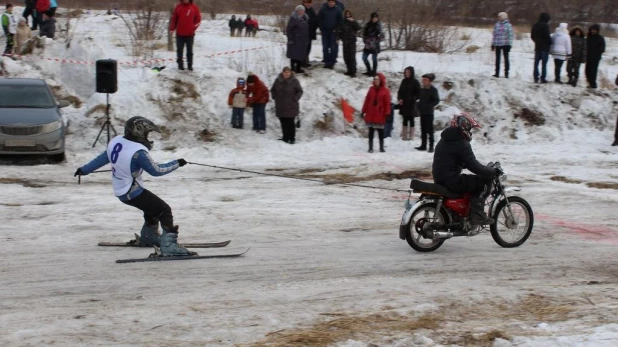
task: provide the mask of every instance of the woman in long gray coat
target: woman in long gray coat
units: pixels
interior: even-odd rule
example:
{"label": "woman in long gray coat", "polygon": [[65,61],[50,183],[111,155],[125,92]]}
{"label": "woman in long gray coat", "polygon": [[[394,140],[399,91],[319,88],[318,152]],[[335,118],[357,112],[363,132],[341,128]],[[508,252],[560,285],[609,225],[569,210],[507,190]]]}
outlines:
{"label": "woman in long gray coat", "polygon": [[294,121],[299,115],[299,101],[303,94],[303,90],[299,81],[289,67],[285,67],[282,72],[277,78],[271,88],[271,92],[272,98],[275,102],[276,116],[280,119],[283,136],[280,140],[290,144],[295,144],[295,134],[296,130]]}
{"label": "woman in long gray coat", "polygon": [[287,26],[286,33],[288,41],[287,44],[287,57],[291,59],[291,69],[297,73],[302,73],[304,72],[301,67],[307,55],[307,47],[310,41],[309,26],[309,19],[305,12],[305,7],[302,5],[298,5],[292,13]]}

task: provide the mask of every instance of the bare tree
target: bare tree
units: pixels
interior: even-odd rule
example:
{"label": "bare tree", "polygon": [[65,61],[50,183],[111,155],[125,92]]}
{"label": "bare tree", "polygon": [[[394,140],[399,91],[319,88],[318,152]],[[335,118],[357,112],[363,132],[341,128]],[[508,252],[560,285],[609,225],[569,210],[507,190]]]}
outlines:
{"label": "bare tree", "polygon": [[159,10],[168,2],[164,0],[134,0],[132,3],[133,7],[123,11],[120,16],[126,25],[129,35],[131,46],[131,52],[134,58],[152,59],[154,55],[154,51],[157,47],[157,41],[161,40],[166,30],[166,26],[169,20],[167,12]]}

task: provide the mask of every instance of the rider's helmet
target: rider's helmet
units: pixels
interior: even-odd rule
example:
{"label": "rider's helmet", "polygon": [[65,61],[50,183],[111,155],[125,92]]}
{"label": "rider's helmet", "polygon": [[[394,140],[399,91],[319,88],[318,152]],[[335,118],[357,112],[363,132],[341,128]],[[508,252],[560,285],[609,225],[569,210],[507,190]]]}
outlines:
{"label": "rider's helmet", "polygon": [[471,129],[476,128],[481,128],[481,125],[473,118],[469,114],[465,113],[461,113],[453,116],[450,125],[452,127],[458,127],[461,131],[464,137],[467,141],[471,141],[472,137]]}
{"label": "rider's helmet", "polygon": [[148,136],[149,132],[153,131],[161,133],[160,128],[156,126],[153,122],[143,117],[139,116],[136,116],[131,118],[126,122],[125,126],[124,137],[128,140],[142,144],[150,150],[153,146],[153,142],[148,140]]}

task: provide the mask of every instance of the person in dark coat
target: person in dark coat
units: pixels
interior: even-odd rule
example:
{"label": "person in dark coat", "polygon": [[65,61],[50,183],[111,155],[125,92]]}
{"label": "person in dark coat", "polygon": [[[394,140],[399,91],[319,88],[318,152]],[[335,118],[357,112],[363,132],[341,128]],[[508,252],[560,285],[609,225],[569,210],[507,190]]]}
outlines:
{"label": "person in dark coat", "polygon": [[568,84],[569,84],[575,87],[577,84],[579,77],[580,65],[586,63],[586,41],[583,30],[580,26],[576,26],[571,29],[570,34],[571,38],[572,50],[571,56],[567,63]]}
{"label": "person in dark coat", "polygon": [[276,116],[280,119],[283,136],[280,140],[290,144],[295,144],[295,134],[296,130],[295,123],[295,118],[299,117],[299,101],[304,93],[299,81],[289,67],[285,67],[282,72],[276,79],[271,88],[271,95],[275,103]]}
{"label": "person in dark coat", "polygon": [[404,71],[404,78],[401,83],[397,96],[399,111],[403,118],[403,123],[401,135],[401,139],[405,141],[413,140],[414,135],[414,117],[418,116],[416,108],[416,103],[420,95],[421,89],[420,83],[418,81],[415,77],[415,71],[413,67],[409,66]]}
{"label": "person in dark coat", "polygon": [[238,37],[242,37],[242,32],[245,26],[245,23],[243,19],[239,17],[236,22],[236,26],[237,34]]}
{"label": "person in dark coat", "polygon": [[230,29],[230,36],[234,38],[235,34],[237,27],[237,23],[235,15],[232,15],[231,19],[229,21],[228,25]]}
{"label": "person in dark coat", "polygon": [[[432,84],[435,79],[435,75],[432,73],[422,75],[422,87],[420,93],[418,107],[420,115],[421,127],[421,136],[422,142],[420,147],[416,147],[417,150],[422,151],[428,150],[429,154],[434,151],[434,134],[433,130],[434,114],[434,109],[440,102],[438,91]],[[427,140],[429,140],[429,147],[427,150]]]}
{"label": "person in dark coat", "polygon": [[35,11],[36,5],[37,0],[26,0],[25,3],[25,8],[22,15],[27,21],[29,16],[32,16],[32,23],[31,30],[37,30],[38,25],[37,18]]}
{"label": "person in dark coat", "polygon": [[39,24],[39,36],[54,39],[56,30],[56,20],[54,17],[50,17],[47,13],[43,13],[42,18],[42,19]]}
{"label": "person in dark coat", "polygon": [[[432,168],[432,173],[435,183],[445,187],[454,193],[461,194],[472,193],[470,215],[470,223],[475,226],[491,224],[493,222],[484,211],[484,203],[491,191],[492,178],[502,173],[497,169],[480,164],[474,155],[470,143],[472,136],[471,132],[472,128],[481,128],[480,124],[466,113],[453,116],[449,127],[442,132],[440,141],[436,144]],[[464,167],[476,175],[461,174]]]}
{"label": "person in dark coat", "polygon": [[302,64],[306,57],[306,50],[307,46],[310,41],[309,36],[309,19],[305,12],[305,7],[302,5],[298,5],[295,10],[291,15],[286,30],[287,40],[287,57],[291,59],[291,70],[297,73],[305,73],[302,69]]}
{"label": "person in dark coat", "polygon": [[318,16],[313,6],[313,0],[304,0],[305,13],[309,19],[309,41],[307,47],[307,52],[306,57],[303,64],[303,67],[311,67],[310,60],[310,54],[312,46],[312,41],[317,40]]}
{"label": "person in dark coat", "polygon": [[325,68],[333,69],[337,59],[338,53],[338,41],[339,39],[337,35],[343,22],[343,13],[339,6],[337,6],[335,0],[328,0],[326,4],[321,9],[318,15],[319,21],[319,25],[322,37],[322,45]]}
{"label": "person in dark coat", "polygon": [[343,24],[341,28],[341,37],[343,44],[343,53],[347,71],[345,75],[352,77],[356,76],[357,69],[356,54],[356,48],[357,34],[361,27],[359,23],[354,19],[350,10],[345,10]]}
{"label": "person in dark coat", "polygon": [[[539,21],[533,25],[531,32],[531,38],[535,44],[535,57],[534,70],[533,74],[535,83],[547,83],[546,77],[547,75],[547,64],[549,57],[549,53],[552,42],[549,24],[550,16],[546,13],[541,13]],[[538,65],[540,61],[542,65],[541,75],[539,75]]]}
{"label": "person in dark coat", "polygon": [[254,27],[254,23],[250,15],[247,15],[247,16],[244,22],[245,32],[246,30],[245,36],[247,37],[251,37]]}
{"label": "person in dark coat", "polygon": [[[367,70],[364,74],[368,76],[375,76],[377,72],[378,57],[377,57],[380,52],[380,43],[384,38],[384,36],[378,14],[375,12],[371,14],[371,19],[366,25],[363,32],[364,49],[363,52],[363,60]],[[369,55],[372,55],[373,69],[368,60]]]}
{"label": "person in dark coat", "polygon": [[597,88],[597,77],[599,64],[606,47],[604,38],[600,34],[600,25],[594,24],[589,29],[587,40],[587,45],[586,66],[585,71],[587,80],[589,84],[589,88]]}

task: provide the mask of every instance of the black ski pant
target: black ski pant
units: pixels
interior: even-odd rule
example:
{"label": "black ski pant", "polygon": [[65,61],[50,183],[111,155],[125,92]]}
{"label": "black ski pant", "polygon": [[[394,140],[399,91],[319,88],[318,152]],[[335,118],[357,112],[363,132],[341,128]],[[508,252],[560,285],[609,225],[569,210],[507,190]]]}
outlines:
{"label": "black ski pant", "polygon": [[561,72],[564,61],[565,60],[558,59],[554,59],[555,71],[555,81],[557,82],[561,82]]}
{"label": "black ski pant", "polygon": [[287,143],[291,143],[295,142],[296,127],[295,124],[295,118],[288,118],[280,117],[279,120],[280,120],[283,136],[282,140]]}
{"label": "black ski pant", "polygon": [[474,198],[484,200],[489,196],[491,188],[492,180],[491,178],[474,175],[461,174],[456,180],[448,182],[435,182],[445,187],[454,193],[460,194],[471,193]]}
{"label": "black ski pant", "polygon": [[429,144],[431,148],[433,148],[434,142],[434,133],[433,129],[434,117],[433,113],[428,115],[421,115],[420,119],[421,123],[421,141],[422,139],[421,147],[426,148],[427,143],[427,139],[429,139]]}
{"label": "black ski pant", "polygon": [[189,68],[192,68],[193,62],[193,48],[194,36],[176,36],[177,54],[177,62],[179,67],[183,67],[183,53],[185,45],[187,49],[187,61]]}
{"label": "black ski pant", "polygon": [[504,57],[504,67],[505,77],[509,77],[510,63],[509,58],[510,46],[496,46],[495,49],[496,60],[495,67],[495,75],[499,77],[499,72],[501,64],[501,53]]}
{"label": "black ski pant", "polygon": [[135,198],[127,201],[122,201],[127,205],[135,207],[143,211],[145,223],[148,225],[158,225],[159,221],[163,229],[172,230],[174,225],[172,212],[170,206],[157,196],[148,190],[144,189],[142,193]]}
{"label": "black ski pant", "polygon": [[586,77],[590,87],[595,88],[597,88],[597,77],[600,60],[596,60],[588,59],[586,65],[585,69]]}
{"label": "black ski pant", "polygon": [[579,78],[579,72],[581,64],[581,63],[577,62],[573,62],[573,60],[568,60],[567,63],[567,72],[568,76],[571,81],[571,82],[576,84]]}
{"label": "black ski pant", "polygon": [[344,61],[346,65],[347,72],[351,74],[356,74],[357,70],[356,49],[356,42],[343,42],[343,49]]}

